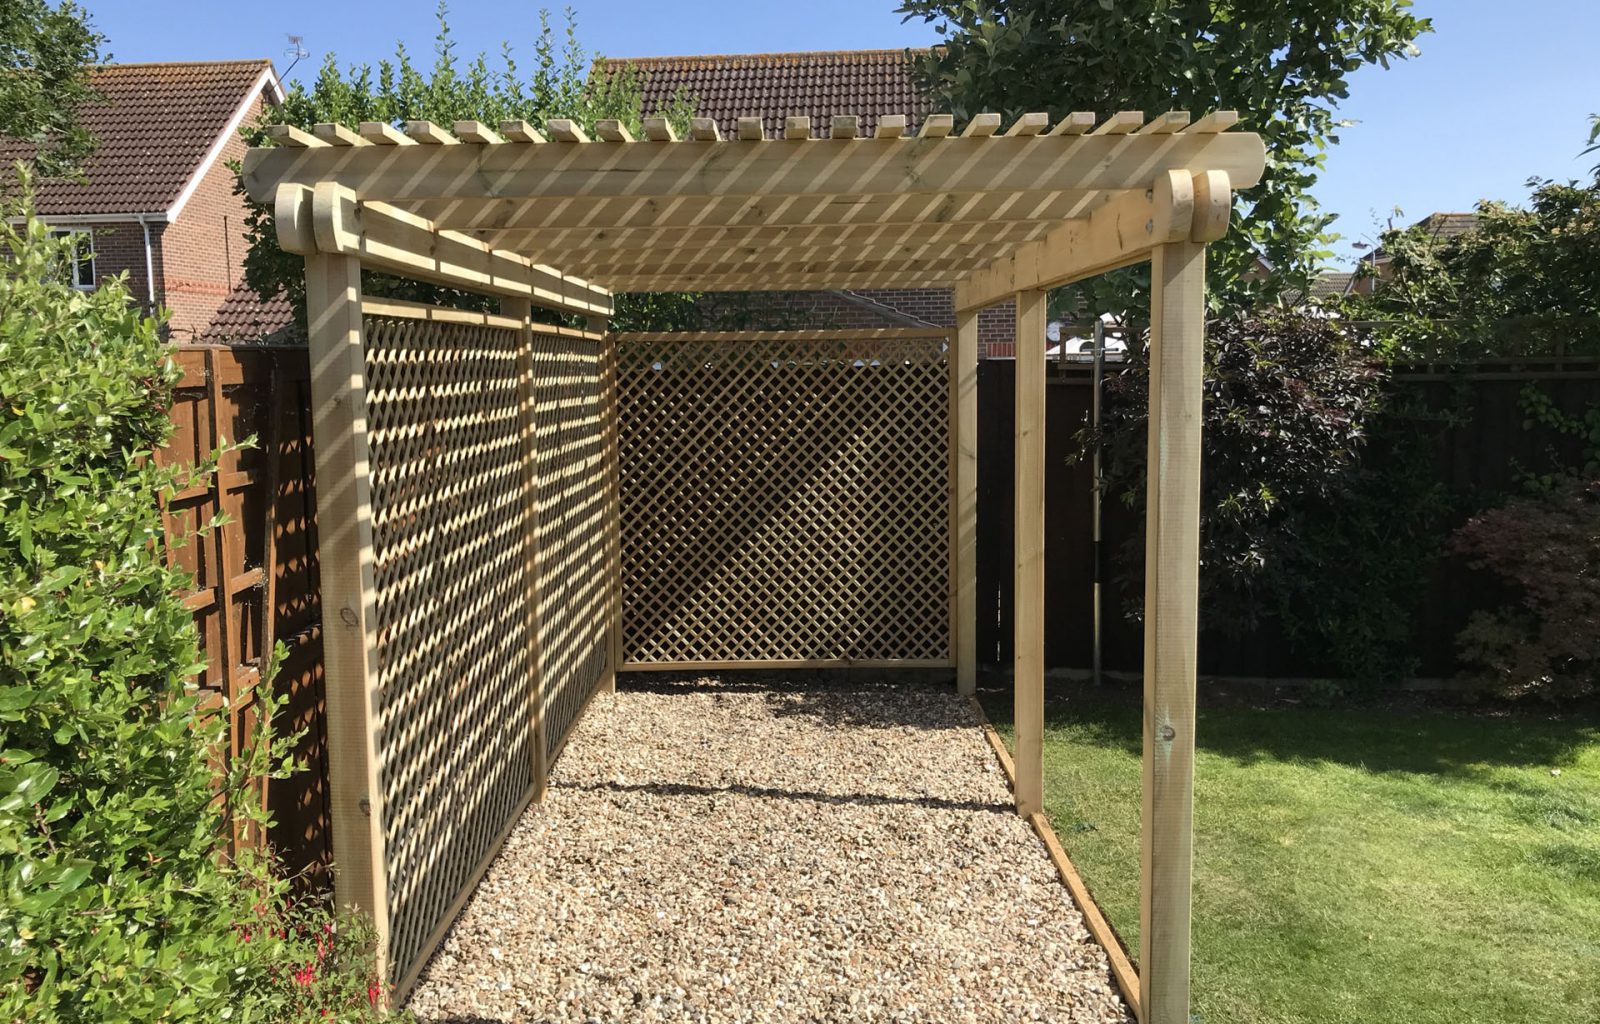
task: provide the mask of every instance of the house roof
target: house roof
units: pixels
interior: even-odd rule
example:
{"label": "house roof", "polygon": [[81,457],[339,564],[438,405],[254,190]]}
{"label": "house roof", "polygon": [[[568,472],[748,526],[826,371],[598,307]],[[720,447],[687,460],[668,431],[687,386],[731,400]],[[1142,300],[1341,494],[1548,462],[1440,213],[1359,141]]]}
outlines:
{"label": "house roof", "polygon": [[1436,241],[1443,241],[1475,230],[1479,224],[1479,215],[1472,212],[1434,212],[1418,221],[1412,228],[1422,229]]}
{"label": "house roof", "polygon": [[[37,183],[35,199],[38,214],[57,217],[156,214],[174,215],[190,188],[218,154],[248,108],[248,102],[263,87],[276,99],[283,95],[270,60],[252,60],[104,65],[91,70],[90,85],[104,98],[80,108],[80,120],[98,142],[84,169],[86,182],[50,181]],[[0,159],[5,167],[33,151],[30,142],[0,139]]]}
{"label": "house roof", "polygon": [[200,341],[208,343],[231,343],[260,341],[286,332],[294,334],[295,322],[293,305],[287,295],[281,293],[270,299],[264,299],[248,285],[239,283],[232,291],[202,334]]}
{"label": "house roof", "polygon": [[1318,275],[1312,282],[1309,293],[1311,298],[1324,299],[1342,297],[1349,293],[1356,276],[1353,272],[1341,271],[1327,271]]}
{"label": "house roof", "polygon": [[738,116],[762,116],[767,133],[779,136],[786,116],[809,116],[814,136],[826,135],[834,115],[860,115],[863,134],[871,136],[881,115],[907,115],[907,131],[914,134],[933,105],[913,79],[914,60],[929,51],[899,49],[742,54],[608,59],[601,64],[608,74],[628,66],[642,72],[643,113],[656,114],[680,90],[694,101],[695,114],[715,119],[724,135],[733,135]]}

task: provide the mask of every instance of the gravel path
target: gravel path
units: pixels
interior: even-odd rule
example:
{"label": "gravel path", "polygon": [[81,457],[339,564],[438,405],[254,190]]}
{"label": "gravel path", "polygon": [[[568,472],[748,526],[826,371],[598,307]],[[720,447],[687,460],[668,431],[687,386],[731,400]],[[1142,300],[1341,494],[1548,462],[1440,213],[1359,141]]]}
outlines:
{"label": "gravel path", "polygon": [[1093,942],[1037,838],[1011,810],[1008,787],[967,701],[943,690],[920,688],[762,688],[706,682],[649,684],[597,700],[556,766],[546,803],[527,812],[415,990],[409,1006],[423,1022],[754,1021],[1132,1021]]}

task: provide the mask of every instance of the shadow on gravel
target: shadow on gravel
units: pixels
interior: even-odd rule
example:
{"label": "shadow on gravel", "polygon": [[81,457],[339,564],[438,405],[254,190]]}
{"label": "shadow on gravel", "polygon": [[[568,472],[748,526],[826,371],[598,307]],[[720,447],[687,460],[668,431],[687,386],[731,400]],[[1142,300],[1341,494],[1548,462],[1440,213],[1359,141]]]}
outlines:
{"label": "shadow on gravel", "polygon": [[770,711],[775,718],[808,717],[828,727],[909,728],[932,730],[971,729],[978,723],[969,701],[955,694],[946,670],[893,670],[838,669],[797,671],[743,670],[737,672],[667,674],[637,673],[620,675],[618,685],[620,690],[670,695],[767,694]]}
{"label": "shadow on gravel", "polygon": [[683,796],[715,796],[729,794],[765,799],[779,799],[837,805],[878,806],[918,806],[926,808],[1003,814],[1010,815],[1016,813],[1010,803],[951,800],[933,797],[899,796],[880,794],[836,794],[745,785],[712,786],[672,783],[580,783],[552,781],[550,788],[594,792],[638,793],[664,797]]}

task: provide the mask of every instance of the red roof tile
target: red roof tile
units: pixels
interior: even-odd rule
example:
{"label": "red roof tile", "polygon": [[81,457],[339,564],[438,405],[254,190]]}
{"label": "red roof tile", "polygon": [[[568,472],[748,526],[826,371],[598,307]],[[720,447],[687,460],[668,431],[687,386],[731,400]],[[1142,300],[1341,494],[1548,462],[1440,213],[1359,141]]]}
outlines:
{"label": "red roof tile", "polygon": [[[91,71],[91,85],[104,98],[80,109],[80,120],[97,139],[97,147],[84,169],[87,183],[55,181],[38,183],[36,193],[37,212],[46,215],[97,215],[165,212],[175,201],[270,64],[267,60],[103,65]],[[13,161],[31,152],[30,144],[17,140],[0,140],[0,158],[7,176]]]}
{"label": "red roof tile", "polygon": [[295,322],[293,307],[287,295],[281,293],[273,298],[264,300],[248,285],[240,284],[235,287],[198,340],[207,343],[232,343],[266,341],[304,341]]}
{"label": "red roof tile", "polygon": [[927,50],[864,50],[607,59],[602,65],[609,74],[627,65],[643,73],[644,114],[654,113],[681,90],[695,101],[695,115],[714,118],[725,136],[734,134],[738,116],[762,115],[769,137],[781,133],[785,116],[810,116],[813,136],[827,135],[834,115],[860,115],[862,135],[872,134],[881,115],[902,114],[908,116],[908,133],[913,133],[934,106],[913,81],[913,61]]}

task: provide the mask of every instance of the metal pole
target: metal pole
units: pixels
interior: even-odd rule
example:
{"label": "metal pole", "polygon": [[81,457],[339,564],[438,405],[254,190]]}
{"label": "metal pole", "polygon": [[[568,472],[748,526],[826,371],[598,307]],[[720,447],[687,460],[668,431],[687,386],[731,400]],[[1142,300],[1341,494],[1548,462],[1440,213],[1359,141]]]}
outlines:
{"label": "metal pole", "polygon": [[1102,534],[1101,511],[1102,477],[1100,431],[1104,351],[1104,320],[1097,317],[1094,324],[1092,350],[1091,407],[1091,428],[1095,438],[1092,455],[1092,678],[1097,687],[1102,681]]}

